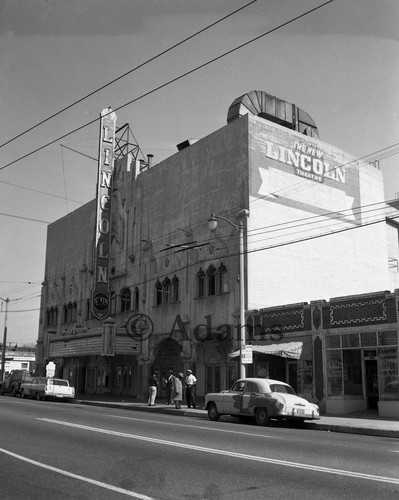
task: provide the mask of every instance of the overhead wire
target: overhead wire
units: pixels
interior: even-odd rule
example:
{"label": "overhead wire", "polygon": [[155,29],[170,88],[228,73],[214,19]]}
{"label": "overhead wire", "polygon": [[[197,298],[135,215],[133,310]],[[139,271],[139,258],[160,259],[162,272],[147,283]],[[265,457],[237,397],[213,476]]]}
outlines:
{"label": "overhead wire", "polygon": [[[236,51],[241,49],[256,41],[310,14],[335,1],[336,0],[327,0],[327,1],[269,30],[221,54],[190,70],[185,72],[178,76],[156,87],[133,99],[121,105],[114,108],[112,112],[118,111],[154,93],[207,66],[231,54]],[[101,119],[98,117],[68,132],[24,155],[0,167],[0,171],[38,152],[84,128],[97,122]]]}
{"label": "overhead wire", "polygon": [[[237,49],[240,48],[245,45],[252,42],[252,41],[250,42],[248,42],[239,47],[228,52],[222,56],[220,56],[217,58],[216,58],[209,62],[208,63],[209,65],[212,61],[213,62],[221,57],[230,53],[235,50],[239,50]],[[128,103],[115,110],[120,109],[125,106],[131,104],[131,103],[136,101],[138,99],[133,100]],[[326,3],[308,12],[312,12],[312,11],[325,5],[326,4],[330,3],[334,0],[330,0],[330,2],[325,2]],[[302,15],[297,17],[295,20],[299,18],[300,17],[304,17],[302,16],[306,14],[302,14]],[[196,70],[204,66],[204,65],[201,66],[195,69]],[[1,170],[10,165],[6,165],[6,166],[0,169]],[[271,31],[274,31],[279,28],[275,28],[275,29]],[[393,153],[389,154],[387,155],[390,156],[393,154]],[[257,39],[261,37],[257,37],[257,38],[253,40],[253,41]],[[173,82],[177,80],[175,79],[171,81]],[[284,25],[288,24],[289,23],[285,23]],[[93,123],[94,122],[90,122],[89,124]],[[271,32],[267,32],[266,34],[267,34]],[[264,36],[265,34],[264,34],[260,36]],[[98,119],[94,120],[97,121]],[[147,95],[149,94],[144,94]],[[57,141],[52,141],[55,142]],[[292,22],[291,20],[290,22]],[[187,74],[189,74],[188,72]],[[185,76],[184,74],[183,76]]]}
{"label": "overhead wire", "polygon": [[201,34],[225,20],[248,7],[258,0],[252,0],[252,1],[224,16],[212,23],[164,50],[140,64],[87,94],[81,98],[68,105],[44,119],[12,138],[1,144],[0,143],[0,148],[12,142],[66,111],[79,104],[90,97],[115,83],[164,55],[190,40]]}
{"label": "overhead wire", "polygon": [[[386,218],[385,217],[377,220],[370,221],[360,226],[347,227],[328,232],[321,234],[305,237],[257,248],[246,250],[244,254],[249,254],[294,244],[324,237],[326,237],[352,230],[385,222]],[[195,266],[199,267],[215,259],[212,257],[206,257],[206,258],[171,269],[157,275],[157,279],[159,280],[191,268]],[[147,278],[134,283],[133,286],[141,286],[154,281],[154,278]],[[239,256],[240,254],[238,250],[223,257],[224,260]],[[25,310],[23,311],[43,311],[47,308],[38,307],[37,309]],[[87,302],[87,299],[77,300],[77,304],[81,304]],[[391,218],[394,219],[399,219],[399,214]],[[13,311],[16,312],[23,312],[21,311]]]}
{"label": "overhead wire", "polygon": [[[43,191],[28,187],[17,184],[4,181],[0,180],[0,183],[14,187],[43,195],[52,197],[64,200],[64,197],[62,196],[57,195],[53,193]],[[70,199],[72,202],[83,205],[85,203],[76,200]]]}

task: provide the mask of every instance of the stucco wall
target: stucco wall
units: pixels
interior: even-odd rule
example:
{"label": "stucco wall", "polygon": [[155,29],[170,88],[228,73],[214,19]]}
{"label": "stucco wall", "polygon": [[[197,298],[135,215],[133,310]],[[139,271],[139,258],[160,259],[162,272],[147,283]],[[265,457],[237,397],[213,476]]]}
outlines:
{"label": "stucco wall", "polygon": [[[336,148],[319,140],[302,135],[256,117],[250,117],[250,217],[248,221],[248,257],[249,309],[281,304],[307,301],[315,296],[325,299],[338,295],[355,294],[390,288],[385,223],[365,225],[377,217],[357,208],[384,200],[382,172],[369,165],[359,165],[351,156]],[[294,165],[292,155],[297,155],[300,167]],[[317,160],[315,170],[310,167],[312,160]],[[343,230],[329,236],[317,237],[324,234]],[[301,169],[301,160],[306,169]]]}
{"label": "stucco wall", "polygon": [[[205,317],[211,315],[212,328],[220,324],[233,322],[232,311],[238,306],[237,285],[238,261],[238,231],[222,220],[214,234],[209,231],[208,222],[211,212],[227,217],[237,223],[236,213],[247,206],[248,186],[248,160],[247,155],[248,129],[246,120],[239,120],[200,140],[189,147],[139,175],[132,185],[131,198],[135,219],[134,224],[135,238],[131,243],[136,257],[133,274],[139,274],[146,296],[142,309],[153,318],[157,332],[170,332],[177,313],[190,320],[189,328],[193,329],[197,324],[209,322]],[[205,272],[210,264],[218,267],[222,261],[228,270],[226,294],[218,297],[218,301],[213,297],[196,299],[196,275],[201,267]],[[161,281],[166,276],[172,279],[175,273],[180,283],[180,303],[163,307],[154,307],[154,287],[158,277]],[[197,249],[175,253],[175,249],[167,250],[167,244],[178,245],[196,241],[201,246]]]}

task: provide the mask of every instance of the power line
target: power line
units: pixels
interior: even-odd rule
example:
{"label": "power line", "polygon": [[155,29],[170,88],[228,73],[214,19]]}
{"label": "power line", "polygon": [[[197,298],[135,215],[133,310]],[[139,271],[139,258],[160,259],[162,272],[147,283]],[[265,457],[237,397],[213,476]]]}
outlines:
{"label": "power line", "polygon": [[4,216],[28,221],[41,223],[45,224],[49,224],[52,222],[48,221],[45,221],[37,219],[20,216],[9,214],[4,213],[0,212],[0,216]]}
{"label": "power line", "polygon": [[[362,228],[380,223],[385,222],[385,216],[384,218],[376,220],[357,226],[347,227],[316,235],[312,235],[308,237],[300,238],[263,247],[253,249],[245,251],[245,254],[255,253],[258,252],[303,242],[324,237],[332,236],[332,235],[352,230]],[[200,267],[208,262],[214,260],[214,257],[208,257],[174,269],[171,269],[161,275],[159,275],[155,278],[150,278],[136,282],[131,286],[141,286],[150,283],[156,279],[160,279],[178,273],[196,266]],[[48,308],[40,307],[39,308],[27,310],[21,310],[13,311],[13,313],[24,312],[44,311]],[[224,259],[228,259],[239,256],[239,252],[235,252],[225,256]],[[86,302],[88,298],[85,298],[75,302],[82,304]],[[398,219],[399,215],[397,215],[391,219]]]}
{"label": "power line", "polygon": [[[63,196],[56,195],[52,193],[46,192],[39,190],[27,187],[12,183],[0,180],[0,183],[4,184],[21,189],[22,189],[40,194],[45,195],[64,200]],[[85,203],[79,201],[70,199],[70,201],[82,205]]]}
{"label": "power line", "polygon": [[[115,108],[112,112],[115,112],[138,101],[164,88],[197,71],[250,44],[294,22],[335,1],[336,0],[328,0],[322,4],[299,15],[289,20],[242,44],[184,73],[153,89],[130,101]],[[55,139],[32,151],[1,167],[0,166],[0,171],[26,158],[31,155],[36,153],[74,133],[79,131],[88,126],[98,122],[101,118],[96,118]]]}
{"label": "power line", "polygon": [[78,104],[102,90],[134,72],[162,56],[181,45],[192,39],[237,13],[248,7],[258,0],[252,0],[252,1],[205,27],[186,38],[168,48],[142,63],[98,88],[81,98],[77,100],[34,125],[0,145],[0,148],[10,143],[19,138],[43,124]]}
{"label": "power line", "polygon": [[86,154],[72,148],[65,145],[61,144],[61,148],[64,148],[76,153],[83,156],[88,158],[97,162],[98,160],[98,158],[90,156]]}

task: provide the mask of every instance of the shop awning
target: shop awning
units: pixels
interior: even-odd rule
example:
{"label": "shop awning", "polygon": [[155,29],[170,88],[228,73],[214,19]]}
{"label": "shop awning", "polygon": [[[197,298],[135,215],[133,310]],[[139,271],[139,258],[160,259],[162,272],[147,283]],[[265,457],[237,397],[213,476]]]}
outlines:
{"label": "shop awning", "polygon": [[[291,342],[287,343],[284,343],[268,345],[252,345],[253,352],[273,355],[291,359],[300,359],[302,351],[303,342]],[[229,357],[236,357],[240,355],[240,351],[238,350],[229,354]]]}

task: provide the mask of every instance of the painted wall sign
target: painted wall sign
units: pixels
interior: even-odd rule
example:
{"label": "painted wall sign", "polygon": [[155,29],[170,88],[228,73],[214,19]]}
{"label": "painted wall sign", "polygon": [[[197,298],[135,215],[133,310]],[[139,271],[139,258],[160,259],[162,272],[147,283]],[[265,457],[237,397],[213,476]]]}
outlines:
{"label": "painted wall sign", "polygon": [[[254,175],[251,180],[251,195],[257,197],[263,197],[302,211],[317,214],[333,213],[339,210],[342,220],[350,224],[356,224],[361,223],[361,211],[353,208],[361,205],[360,194],[359,168],[363,165],[351,155],[329,144],[314,138],[305,136],[270,122],[263,120],[252,123],[253,131],[250,137],[251,144],[251,169]],[[297,182],[292,178],[297,176]]]}
{"label": "painted wall sign", "polygon": [[116,115],[109,107],[101,112],[98,168],[97,191],[96,226],[95,231],[95,281],[92,296],[92,312],[93,316],[100,320],[105,318],[109,315],[110,309],[109,268],[109,257],[111,237],[111,207],[112,185],[112,176],[114,164],[115,131],[116,127]]}
{"label": "painted wall sign", "polygon": [[345,171],[343,166],[335,166],[324,159],[324,152],[320,149],[308,145],[299,141],[293,144],[293,149],[284,146],[275,144],[269,141],[265,141],[266,151],[265,153],[267,157],[293,167],[294,173],[299,176],[318,182],[324,182],[324,179],[327,178],[345,185]]}

